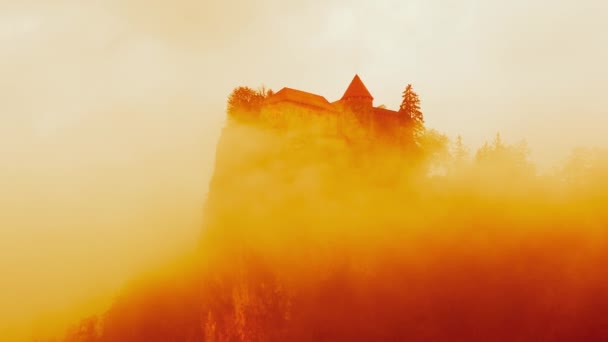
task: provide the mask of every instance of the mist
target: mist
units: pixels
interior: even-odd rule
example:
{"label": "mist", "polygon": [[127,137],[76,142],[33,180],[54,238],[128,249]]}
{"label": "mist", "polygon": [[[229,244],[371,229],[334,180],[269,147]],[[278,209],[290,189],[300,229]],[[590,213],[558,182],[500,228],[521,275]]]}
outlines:
{"label": "mist", "polygon": [[195,55],[186,49],[173,48],[167,41],[140,33],[128,27],[120,20],[96,11],[94,6],[70,1],[50,7],[39,4],[18,4],[2,12],[4,28],[1,47],[0,160],[0,273],[2,277],[0,288],[0,335],[6,340],[17,341],[29,339],[33,331],[56,333],[75,317],[105,308],[128,279],[139,272],[193,248],[199,238],[203,207],[221,120],[222,105],[216,105],[204,94],[206,83]]}
{"label": "mist", "polygon": [[[305,341],[312,339],[345,340],[439,340],[498,341],[579,340],[601,341],[605,328],[601,318],[608,308],[608,298],[601,270],[606,261],[606,182],[603,176],[608,165],[607,151],[582,151],[552,175],[537,174],[522,145],[505,142],[498,136],[471,155],[461,146],[445,154],[442,137],[430,129],[420,141],[423,154],[413,153],[390,137],[390,129],[371,134],[378,139],[343,139],[359,136],[360,122],[342,121],[336,113],[341,133],[336,135],[331,114],[317,116],[288,106],[231,112],[220,138],[206,205],[199,252],[130,282],[106,311],[73,324],[64,341],[164,341],[168,340]],[[438,163],[446,168],[441,175],[427,172]]]}
{"label": "mist", "polygon": [[420,93],[428,126],[454,137],[460,133],[473,149],[500,132],[511,141],[528,140],[534,161],[547,168],[562,162],[573,146],[608,146],[605,134],[607,100],[601,91],[608,80],[606,4],[600,0],[537,2],[464,1],[385,1],[374,4],[317,1],[285,4],[279,1],[140,1],[136,0],[87,2],[64,0],[50,4],[38,0],[0,3],[0,275],[1,323],[12,331],[0,335],[24,334],[48,318],[69,311],[92,311],[106,303],[131,275],[195,246],[201,229],[202,212],[224,114],[226,96],[236,85],[265,85],[274,89],[288,86],[322,94],[331,100],[337,99],[354,73],[363,74],[377,101],[395,109],[404,84],[413,83]]}

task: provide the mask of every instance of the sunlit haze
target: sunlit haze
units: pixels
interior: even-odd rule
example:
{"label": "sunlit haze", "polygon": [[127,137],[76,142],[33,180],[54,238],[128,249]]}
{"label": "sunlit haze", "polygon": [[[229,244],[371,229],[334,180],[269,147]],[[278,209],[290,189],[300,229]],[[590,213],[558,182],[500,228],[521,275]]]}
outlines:
{"label": "sunlit haze", "polygon": [[200,236],[209,181],[213,170],[217,142],[226,119],[226,100],[233,88],[243,85],[278,90],[286,86],[323,95],[331,102],[339,99],[354,75],[358,73],[374,96],[374,105],[398,109],[404,87],[411,82],[419,95],[426,125],[454,139],[460,135],[473,152],[499,132],[506,142],[528,141],[532,159],[543,172],[564,161],[574,146],[608,147],[608,97],[605,93],[608,75],[608,2],[601,0],[508,1],[490,0],[301,1],[189,0],[1,1],[0,10],[0,340],[13,341],[28,340],[32,331],[50,331],[74,319],[105,307],[133,275],[195,248]]}

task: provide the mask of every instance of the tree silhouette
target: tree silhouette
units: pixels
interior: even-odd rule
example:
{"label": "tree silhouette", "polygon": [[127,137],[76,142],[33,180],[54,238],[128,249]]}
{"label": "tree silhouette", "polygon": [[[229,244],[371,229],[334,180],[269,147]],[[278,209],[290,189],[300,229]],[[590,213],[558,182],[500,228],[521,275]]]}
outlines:
{"label": "tree silhouette", "polygon": [[419,137],[424,131],[424,121],[423,114],[420,107],[420,100],[418,96],[414,91],[412,85],[408,84],[405,89],[402,96],[403,99],[399,109],[400,116],[405,120],[406,124],[412,128],[415,137]]}
{"label": "tree silhouette", "polygon": [[454,146],[454,153],[453,153],[455,161],[459,165],[463,163],[467,160],[469,156],[469,152],[467,147],[466,146],[463,142],[461,135],[458,135]]}
{"label": "tree silhouette", "polygon": [[427,173],[432,173],[432,174],[444,172],[447,166],[445,162],[449,159],[450,152],[449,149],[449,140],[447,136],[433,129],[429,129],[421,133],[417,140],[418,145],[422,154],[422,158],[427,162]]}
{"label": "tree silhouette", "polygon": [[482,147],[477,150],[475,157],[475,161],[476,165],[485,168],[492,168],[493,172],[486,172],[486,174],[505,178],[514,178],[520,176],[530,176],[534,174],[535,170],[528,158],[530,153],[527,143],[523,141],[517,144],[507,144],[503,142],[500,133],[497,133],[492,143],[485,142]]}
{"label": "tree silhouette", "polygon": [[560,171],[560,177],[571,185],[580,189],[593,186],[597,189],[602,189],[602,185],[606,186],[605,176],[608,172],[608,150],[595,147],[589,148],[578,147],[573,149]]}
{"label": "tree silhouette", "polygon": [[245,86],[241,86],[234,89],[229,96],[227,108],[227,112],[230,117],[243,119],[256,117],[259,113],[264,100],[273,94],[273,91],[262,86],[257,90]]}

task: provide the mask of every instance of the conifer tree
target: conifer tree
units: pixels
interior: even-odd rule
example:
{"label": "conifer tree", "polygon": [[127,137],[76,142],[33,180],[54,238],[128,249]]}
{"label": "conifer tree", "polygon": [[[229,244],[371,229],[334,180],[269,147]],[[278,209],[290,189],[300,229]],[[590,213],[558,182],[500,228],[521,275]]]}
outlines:
{"label": "conifer tree", "polygon": [[458,135],[455,143],[454,150],[454,157],[456,162],[460,164],[464,162],[468,159],[469,152],[467,148],[463,142],[461,135]]}
{"label": "conifer tree", "polygon": [[418,96],[414,91],[411,84],[408,84],[405,89],[402,96],[403,99],[399,109],[399,113],[405,121],[407,125],[411,127],[413,131],[414,137],[419,137],[424,131],[424,121],[423,114],[420,107],[420,100]]}

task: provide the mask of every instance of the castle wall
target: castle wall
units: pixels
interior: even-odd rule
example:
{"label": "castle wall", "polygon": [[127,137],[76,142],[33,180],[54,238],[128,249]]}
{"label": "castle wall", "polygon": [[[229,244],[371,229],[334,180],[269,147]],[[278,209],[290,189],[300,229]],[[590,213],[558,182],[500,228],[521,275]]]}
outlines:
{"label": "castle wall", "polygon": [[319,136],[333,136],[337,135],[338,129],[338,113],[310,106],[288,102],[282,102],[264,106],[261,112],[261,119],[271,127],[274,128],[294,132]]}

